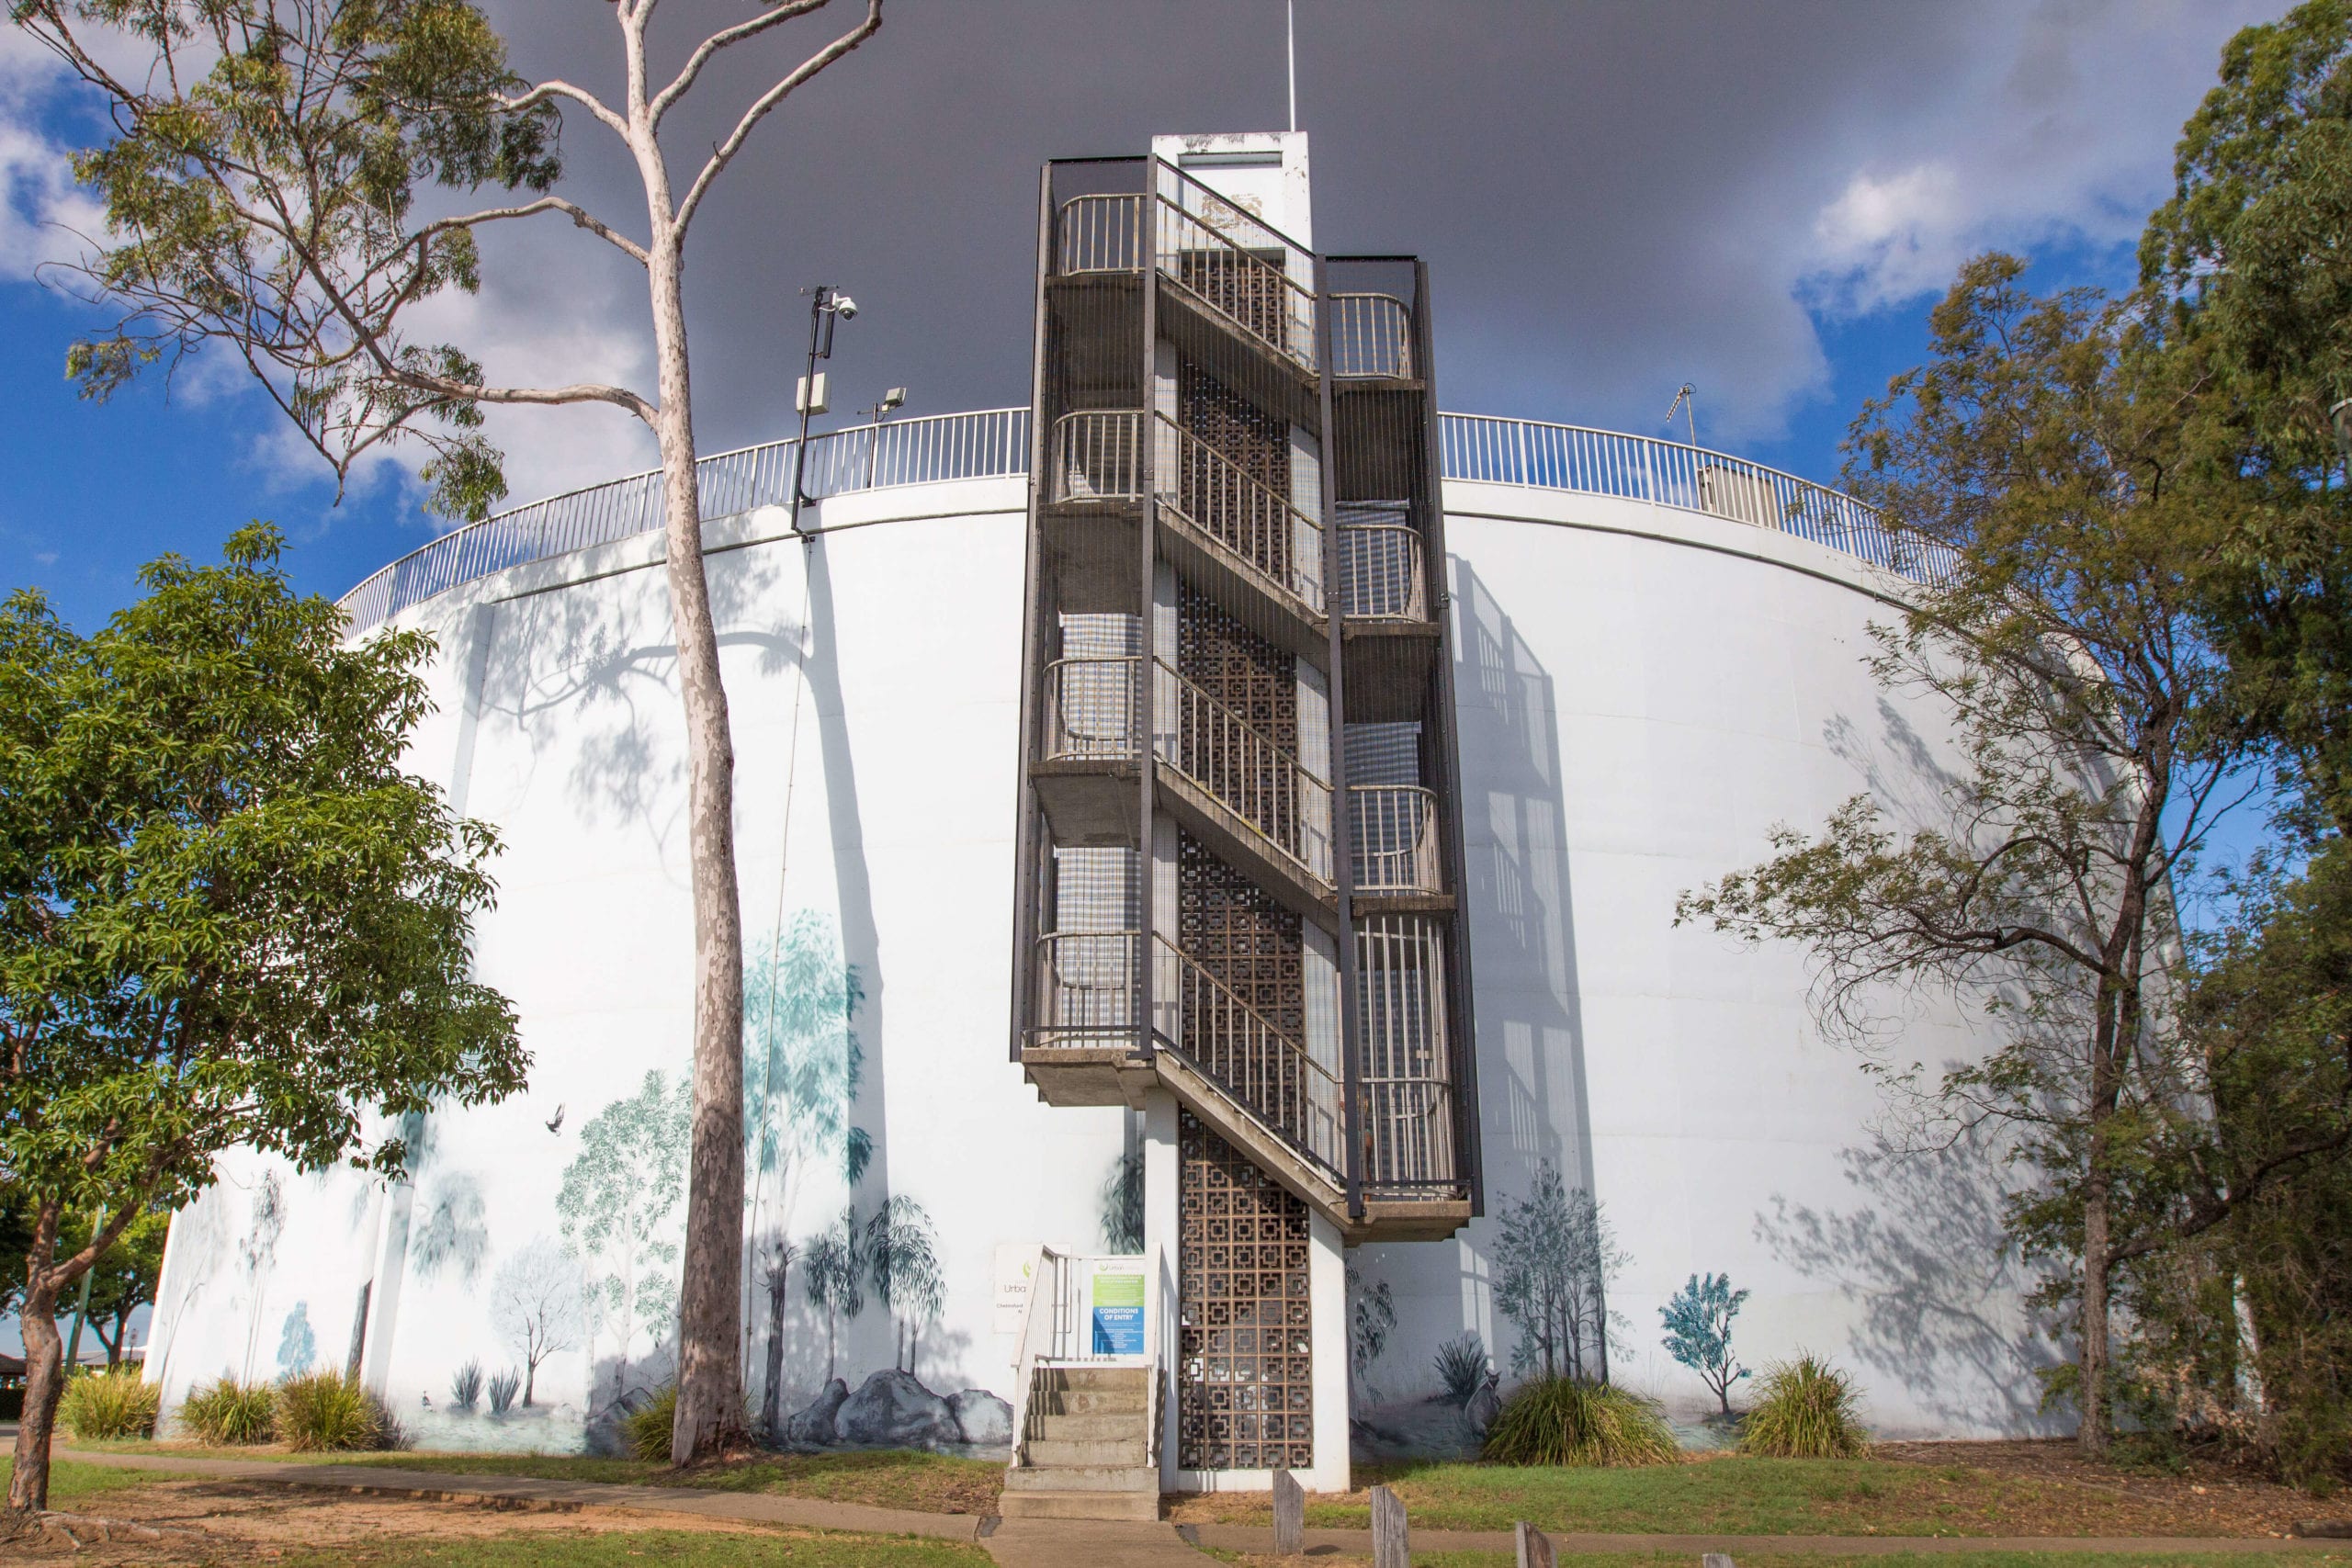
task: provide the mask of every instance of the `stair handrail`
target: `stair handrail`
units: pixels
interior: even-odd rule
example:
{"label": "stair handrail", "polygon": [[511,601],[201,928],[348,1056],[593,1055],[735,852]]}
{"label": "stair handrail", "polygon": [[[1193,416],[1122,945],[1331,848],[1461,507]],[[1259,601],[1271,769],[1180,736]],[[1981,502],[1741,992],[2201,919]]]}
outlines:
{"label": "stair handrail", "polygon": [[[1292,275],[1294,269],[1313,276],[1312,254],[1219,193],[1166,162],[1156,160],[1155,264],[1158,270],[1234,326],[1313,375],[1316,369],[1316,301],[1314,289]],[[1283,341],[1277,342],[1227,310],[1184,279],[1177,262],[1186,249],[1198,254],[1226,254],[1248,275],[1267,277],[1276,284],[1283,305]],[[1227,231],[1238,231],[1258,243],[1246,243]],[[1271,251],[1282,255],[1279,266],[1261,253]],[[1205,239],[1207,244],[1174,243]],[[1186,202],[1199,203],[1199,211]]]}
{"label": "stair handrail", "polygon": [[[1179,977],[1171,1035],[1164,1043],[1303,1158],[1325,1171],[1336,1184],[1345,1182],[1340,1163],[1342,1089],[1338,1073],[1316,1057],[1305,1043],[1294,1038],[1163,935],[1156,932],[1153,940],[1175,959]],[[1195,981],[1223,1006],[1235,1011],[1299,1066],[1300,1111],[1296,1126],[1287,1125],[1240,1085],[1185,1043],[1183,1002],[1187,983]]]}
{"label": "stair handrail", "polygon": [[1144,270],[1142,197],[1138,192],[1087,193],[1066,199],[1057,210],[1055,234],[1055,276],[1069,276],[1097,273],[1125,273]]}
{"label": "stair handrail", "polygon": [[[1095,501],[1135,502],[1142,494],[1140,455],[1143,411],[1135,409],[1079,410],[1062,414],[1055,422],[1048,499],[1057,505]],[[1095,456],[1112,482],[1106,487],[1093,483],[1096,468],[1083,459]],[[1084,473],[1089,480],[1083,492],[1075,491],[1069,482],[1074,473]],[[1073,439],[1083,436],[1086,446],[1082,453],[1072,453]],[[1098,430],[1111,433],[1111,441],[1103,442],[1094,434]]]}
{"label": "stair handrail", "polygon": [[[1334,885],[1330,859],[1330,785],[1236,709],[1186,679],[1164,660],[1154,659],[1158,677],[1170,683],[1171,695],[1184,700],[1169,705],[1173,714],[1154,704],[1154,753],[1159,760],[1227,807],[1283,857],[1324,886]],[[1271,754],[1278,768],[1275,776],[1286,780],[1293,797],[1291,815],[1299,848],[1283,842],[1267,824],[1187,764],[1193,710],[1200,709]],[[1245,771],[1254,778],[1259,773],[1253,761]]]}
{"label": "stair handrail", "polygon": [[[1046,666],[1044,694],[1046,720],[1042,761],[1116,761],[1137,757],[1140,733],[1140,655],[1075,655],[1055,660]],[[1086,677],[1105,666],[1125,666],[1117,677],[1103,676],[1102,693],[1081,688]],[[1107,720],[1110,707],[1118,707],[1116,733],[1098,731],[1089,726]],[[1069,710],[1073,697],[1084,706],[1080,722],[1073,722]]]}
{"label": "stair handrail", "polygon": [[[1195,454],[1205,457],[1238,491],[1258,496],[1279,517],[1286,515],[1291,547],[1284,588],[1317,615],[1326,608],[1322,581],[1323,527],[1320,520],[1300,508],[1163,412],[1154,411],[1155,427],[1165,437],[1173,436],[1171,461],[1155,463],[1154,482],[1159,502],[1171,507],[1216,542],[1230,550],[1206,520],[1193,516],[1182,503],[1178,465]],[[1234,549],[1261,572],[1273,576],[1250,551]]]}
{"label": "stair handrail", "polygon": [[[1135,1024],[1135,990],[1143,932],[1137,929],[1078,930],[1044,932],[1035,938],[1035,946],[1042,1020],[1028,1032],[1041,1037],[1040,1047],[1051,1049],[1060,1043],[1058,1037],[1069,1033],[1089,1042],[1131,1041]],[[1116,978],[1099,985],[1088,983],[1066,987],[1058,980],[1058,953],[1062,943],[1080,942],[1114,944]],[[1078,1010],[1087,1014],[1073,1022],[1065,1022],[1059,999],[1065,991],[1086,993],[1102,992],[1112,998],[1111,1017],[1095,1019],[1091,1008]]]}
{"label": "stair handrail", "polygon": [[[1057,1303],[1060,1257],[1053,1248],[1040,1246],[1023,1306],[1020,1330],[1016,1341],[1016,1367],[1015,1388],[1021,1401],[1018,1424],[1013,1437],[1009,1469],[1027,1466],[1027,1445],[1035,1431],[1037,1400],[1035,1379],[1038,1364],[1038,1303],[1041,1294]],[[1044,1315],[1046,1336],[1051,1334],[1051,1313]],[[1050,1274],[1054,1284],[1046,1284]]]}
{"label": "stair handrail", "polygon": [[[1429,620],[1420,532],[1410,522],[1382,521],[1342,522],[1338,528],[1342,602],[1340,614],[1348,620],[1400,620],[1422,622]],[[1402,543],[1403,570],[1392,574],[1380,571],[1378,562],[1366,563],[1379,543],[1394,540]]]}

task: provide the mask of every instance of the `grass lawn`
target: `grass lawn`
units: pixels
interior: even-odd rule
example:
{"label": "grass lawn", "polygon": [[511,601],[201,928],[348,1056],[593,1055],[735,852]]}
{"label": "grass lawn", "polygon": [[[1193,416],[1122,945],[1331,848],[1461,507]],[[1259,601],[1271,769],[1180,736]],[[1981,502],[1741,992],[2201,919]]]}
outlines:
{"label": "grass lawn", "polygon": [[[86,1499],[110,1492],[183,1478],[158,1472],[126,1471],[51,1458],[50,1502],[52,1507],[74,1512]],[[13,1461],[0,1456],[0,1492],[4,1492],[13,1473]]]}
{"label": "grass lawn", "polygon": [[425,1564],[464,1564],[466,1568],[655,1568],[663,1563],[703,1568],[988,1568],[991,1561],[982,1548],[964,1543],[862,1536],[627,1531],[594,1536],[533,1532],[436,1541],[425,1537],[339,1547],[331,1552],[297,1552],[277,1560],[280,1568],[420,1568]]}
{"label": "grass lawn", "polygon": [[[1792,1461],[1725,1458],[1646,1468],[1569,1469],[1443,1464],[1358,1467],[1357,1487],[1385,1482],[1404,1500],[1413,1525],[1433,1529],[1508,1529],[1520,1518],[1555,1532],[1909,1535],[2097,1534],[2217,1534],[2191,1517],[2170,1519],[2163,1527],[2097,1488],[1964,1467],[1880,1461]],[[1269,1523],[1263,1495],[1223,1494],[1183,1500],[1173,1517],[1187,1522]],[[1364,1528],[1370,1519],[1362,1490],[1346,1495],[1308,1498],[1309,1525]]]}
{"label": "grass lawn", "polygon": [[682,1473],[655,1463],[618,1458],[413,1452],[384,1454],[294,1454],[275,1447],[209,1449],[176,1443],[134,1442],[79,1446],[104,1451],[386,1467],[447,1473],[532,1477],[610,1483],[675,1486],[782,1495],[939,1513],[993,1514],[1003,1474],[1002,1463],[912,1451],[858,1451],[806,1455],[772,1454],[743,1461],[698,1467]]}

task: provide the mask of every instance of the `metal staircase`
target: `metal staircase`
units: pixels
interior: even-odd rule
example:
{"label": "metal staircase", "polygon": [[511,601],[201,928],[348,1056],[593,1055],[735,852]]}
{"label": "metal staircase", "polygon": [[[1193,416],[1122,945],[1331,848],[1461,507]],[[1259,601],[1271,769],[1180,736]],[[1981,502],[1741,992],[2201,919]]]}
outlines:
{"label": "metal staircase", "polygon": [[1158,1089],[1352,1239],[1442,1236],[1468,1220],[1480,1202],[1465,965],[1456,900],[1462,858],[1444,604],[1426,271],[1411,258],[1320,258],[1169,162],[1132,159],[1049,164],[1041,197],[1032,501],[1013,1056],[1049,1102],[1138,1106]]}

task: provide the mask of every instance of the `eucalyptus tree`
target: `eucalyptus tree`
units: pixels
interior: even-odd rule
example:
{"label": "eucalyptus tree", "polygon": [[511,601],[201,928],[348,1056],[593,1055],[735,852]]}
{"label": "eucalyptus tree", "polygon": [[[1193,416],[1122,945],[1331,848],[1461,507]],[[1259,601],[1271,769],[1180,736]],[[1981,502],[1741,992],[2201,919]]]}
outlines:
{"label": "eucalyptus tree", "polygon": [[[1867,794],[1846,802],[1817,836],[1777,829],[1770,860],[1682,897],[1677,920],[1705,921],[1749,941],[1789,940],[1811,950],[1824,1025],[1865,1045],[1870,1064],[1914,1099],[1914,1132],[1939,1144],[1983,1128],[2006,1134],[2035,1179],[2012,1198],[2009,1222],[2029,1255],[2059,1266],[2041,1299],[2072,1317],[2078,1354],[2058,1383],[2077,1401],[2082,1447],[2103,1450],[2110,1427],[2112,1288],[2117,1269],[2206,1222],[2187,1211],[2167,1171],[2207,1134],[2210,1084],[2173,1011],[2185,973],[2174,895],[2219,818],[2249,792],[2223,658],[2206,634],[2199,601],[2229,517],[2230,497],[2200,482],[2183,432],[2209,387],[2196,364],[2166,353],[2134,310],[2080,290],[2033,298],[2016,258],[1991,254],[1970,263],[1930,318],[1932,359],[1866,407],[1849,439],[1848,481],[1928,559],[1949,551],[1949,573],[1910,590],[1898,624],[1878,627],[1873,672],[1883,688],[1925,695],[1951,716],[1957,748],[1928,823],[1905,831]],[[1980,1005],[1999,1027],[1999,1044],[1981,1061],[1929,1070],[1888,1029],[1923,986]]]}
{"label": "eucalyptus tree", "polygon": [[7,1498],[14,1522],[46,1506],[50,1438],[62,1386],[59,1302],[151,1213],[182,1205],[216,1180],[215,1157],[243,1145],[314,1169],[348,1158],[385,1176],[401,1170],[406,1153],[396,1135],[368,1145],[363,1118],[397,1119],[439,1100],[479,1104],[522,1088],[527,1065],[506,999],[471,978],[471,920],[492,900],[492,831],[452,814],[437,787],[401,771],[413,728],[427,709],[424,636],[401,631],[346,648],[337,607],[288,591],[273,531],[255,525],[231,538],[223,565],[198,569],[168,556],[141,573],[147,594],[86,638],[61,624],[33,592],[0,602],[0,1183],[30,1219],[18,1303],[29,1376]]}
{"label": "eucalyptus tree", "polygon": [[[695,921],[694,1153],[682,1305],[676,1461],[714,1450],[741,1421],[742,934],[734,851],[731,728],[702,551],[684,298],[686,242],[695,217],[764,118],[790,94],[876,31],[881,0],[800,62],[770,74],[715,142],[693,144],[674,172],[664,128],[720,56],[770,37],[827,0],[774,0],[696,41],[665,81],[650,62],[655,0],[614,0],[606,8],[625,86],[613,101],[570,80],[524,81],[487,17],[471,0],[12,0],[14,17],[96,93],[112,117],[114,138],[77,160],[77,173],[103,197],[110,232],[78,276],[122,313],[109,331],[74,346],[68,367],[88,394],[104,396],[147,367],[215,343],[236,354],[342,481],[369,454],[401,445],[423,448],[438,510],[477,518],[505,491],[497,455],[481,432],[483,406],[610,405],[638,417],[656,437],[663,473],[665,560],[685,724],[690,868]],[[656,385],[650,391],[594,380],[530,385],[498,382],[462,344],[424,341],[413,329],[419,307],[448,291],[480,288],[480,230],[546,216],[561,218],[639,266],[645,276]],[[600,215],[558,192],[560,118],[581,115],[617,139],[637,172],[645,204],[641,226]]]}

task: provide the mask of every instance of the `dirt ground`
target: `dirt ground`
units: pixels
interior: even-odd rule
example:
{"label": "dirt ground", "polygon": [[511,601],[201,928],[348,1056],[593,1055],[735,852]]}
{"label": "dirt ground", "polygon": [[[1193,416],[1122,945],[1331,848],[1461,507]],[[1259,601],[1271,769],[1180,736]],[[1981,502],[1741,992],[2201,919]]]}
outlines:
{"label": "dirt ground", "polygon": [[163,1540],[119,1539],[87,1545],[8,1543],[0,1555],[36,1562],[66,1562],[100,1568],[135,1564],[158,1568],[243,1568],[300,1553],[382,1543],[400,1538],[428,1538],[447,1543],[485,1536],[545,1531],[572,1534],[637,1531],[746,1533],[783,1536],[799,1533],[753,1524],[679,1514],[650,1515],[594,1508],[559,1510],[449,1501],[429,1501],[237,1482],[175,1481],[116,1489],[70,1505],[105,1521],[150,1527],[163,1532]]}
{"label": "dirt ground", "polygon": [[2085,1461],[2070,1439],[1884,1443],[1873,1448],[1873,1457],[1897,1462],[1962,1466],[2020,1481],[2039,1483],[2030,1516],[2014,1521],[2017,1533],[2048,1533],[2221,1534],[2250,1537],[2288,1534],[2298,1520],[2352,1518],[2352,1497],[2340,1496],[2323,1501],[2233,1466],[2192,1460],[2181,1473]]}

